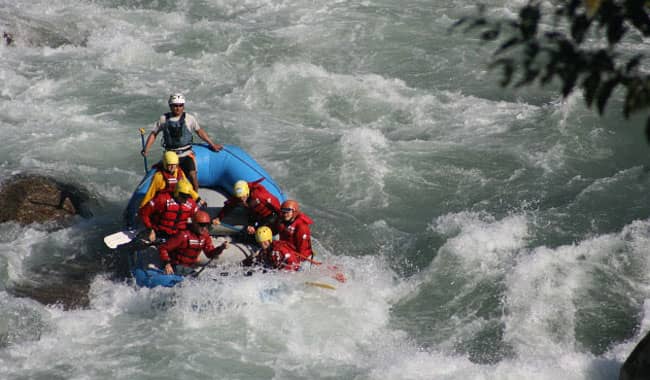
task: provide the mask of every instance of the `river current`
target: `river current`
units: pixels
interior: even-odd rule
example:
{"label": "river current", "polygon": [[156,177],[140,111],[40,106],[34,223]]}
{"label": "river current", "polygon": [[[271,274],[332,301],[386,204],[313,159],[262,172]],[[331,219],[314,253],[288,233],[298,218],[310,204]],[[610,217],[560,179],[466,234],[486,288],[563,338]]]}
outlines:
{"label": "river current", "polygon": [[[0,0],[0,31],[13,34],[12,45],[0,44],[0,125],[4,142],[0,147],[0,181],[18,173],[42,173],[85,187],[92,196],[93,217],[52,232],[47,226],[5,223],[0,226],[0,379],[374,379],[616,379],[622,362],[650,327],[650,198],[649,147],[644,138],[642,116],[624,120],[619,112],[623,94],[615,94],[602,118],[586,107],[579,92],[561,100],[556,86],[504,90],[498,86],[499,73],[487,70],[491,49],[473,35],[448,30],[458,18],[475,13],[473,1],[113,0]],[[343,268],[349,280],[334,290],[304,286],[312,272],[245,277],[208,276],[175,289],[140,289],[112,277],[102,237],[120,229],[122,210],[144,173],[138,128],[150,129],[167,107],[167,97],[176,91],[185,94],[187,107],[215,142],[238,145],[256,159],[315,222],[312,229],[320,259]],[[523,1],[489,1],[491,14],[512,18]],[[649,41],[633,36],[623,46],[629,52],[648,51]],[[163,153],[157,142],[151,160]]]}

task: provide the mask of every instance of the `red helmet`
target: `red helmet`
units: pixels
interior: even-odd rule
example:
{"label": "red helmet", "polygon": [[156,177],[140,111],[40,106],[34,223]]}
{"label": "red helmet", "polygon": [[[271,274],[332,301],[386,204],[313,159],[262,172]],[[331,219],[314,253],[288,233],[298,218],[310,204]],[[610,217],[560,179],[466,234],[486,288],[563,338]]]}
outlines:
{"label": "red helmet", "polygon": [[299,206],[297,201],[293,200],[287,200],[281,204],[281,209],[290,209],[296,214],[298,214],[300,210],[299,211]]}
{"label": "red helmet", "polygon": [[207,212],[200,210],[195,213],[193,218],[192,219],[193,223],[202,224],[207,224],[211,223],[211,218]]}

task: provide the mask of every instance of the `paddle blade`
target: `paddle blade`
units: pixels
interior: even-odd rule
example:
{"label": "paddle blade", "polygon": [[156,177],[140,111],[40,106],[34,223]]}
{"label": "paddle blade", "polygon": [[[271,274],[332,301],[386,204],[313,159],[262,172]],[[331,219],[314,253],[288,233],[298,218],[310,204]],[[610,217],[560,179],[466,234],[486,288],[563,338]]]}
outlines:
{"label": "paddle blade", "polygon": [[120,231],[104,237],[104,242],[107,247],[111,249],[115,249],[120,245],[128,243],[132,241],[136,236],[137,232],[133,230],[129,230],[127,231]]}
{"label": "paddle blade", "polygon": [[325,289],[336,290],[336,287],[333,286],[326,283],[323,283],[317,282],[308,281],[304,284],[311,286],[323,288]]}

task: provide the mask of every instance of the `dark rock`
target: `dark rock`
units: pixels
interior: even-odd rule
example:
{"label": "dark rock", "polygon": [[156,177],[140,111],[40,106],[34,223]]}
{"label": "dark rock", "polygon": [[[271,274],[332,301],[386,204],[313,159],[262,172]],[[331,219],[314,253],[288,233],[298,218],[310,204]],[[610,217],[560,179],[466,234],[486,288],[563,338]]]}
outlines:
{"label": "dark rock", "polygon": [[650,379],[650,333],[648,333],[637,345],[626,360],[621,368],[619,376],[619,380],[646,380]]}
{"label": "dark rock", "polygon": [[76,214],[85,217],[93,216],[85,204],[89,198],[88,193],[77,186],[60,182],[45,176],[30,174],[15,176],[3,183],[0,189],[0,223],[14,221],[23,224],[54,222],[58,224],[68,224]]}
{"label": "dark rock", "polygon": [[15,297],[27,297],[37,301],[45,305],[61,305],[64,310],[86,308],[89,304],[88,294],[90,286],[90,280],[77,281],[66,279],[66,283],[42,284],[18,284],[6,290]]}

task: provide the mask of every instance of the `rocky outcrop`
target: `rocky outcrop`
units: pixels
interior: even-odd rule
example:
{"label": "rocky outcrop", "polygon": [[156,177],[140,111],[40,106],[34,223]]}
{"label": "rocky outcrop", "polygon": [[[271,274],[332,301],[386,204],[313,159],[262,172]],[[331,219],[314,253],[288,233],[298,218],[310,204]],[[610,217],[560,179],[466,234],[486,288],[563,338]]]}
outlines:
{"label": "rocky outcrop", "polygon": [[621,368],[619,376],[619,380],[646,380],[650,379],[650,332],[640,341],[626,360]]}
{"label": "rocky outcrop", "polygon": [[53,222],[63,225],[69,223],[74,216],[90,217],[92,214],[86,205],[89,198],[88,193],[77,186],[60,182],[42,175],[18,175],[4,181],[0,188],[0,223],[14,221],[23,224]]}

